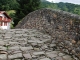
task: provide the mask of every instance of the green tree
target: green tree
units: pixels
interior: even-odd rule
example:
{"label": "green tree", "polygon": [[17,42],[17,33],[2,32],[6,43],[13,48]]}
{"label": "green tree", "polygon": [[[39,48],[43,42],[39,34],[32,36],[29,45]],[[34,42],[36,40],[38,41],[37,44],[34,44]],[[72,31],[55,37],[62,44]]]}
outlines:
{"label": "green tree", "polygon": [[15,27],[18,23],[24,16],[33,11],[39,9],[40,1],[41,0],[17,0],[18,4],[19,2],[19,7],[20,8],[16,9],[16,19],[14,21],[14,25]]}
{"label": "green tree", "polygon": [[[0,0],[0,10],[6,10],[4,11],[9,10],[10,10],[18,8],[18,4],[19,5],[16,0]],[[16,6],[16,7],[15,8],[15,6]]]}
{"label": "green tree", "polygon": [[75,8],[74,11],[75,14],[79,14],[80,16],[80,8]]}
{"label": "green tree", "polygon": [[68,11],[68,9],[66,5],[66,3],[60,2],[57,4],[59,6],[57,7],[64,11]]}
{"label": "green tree", "polygon": [[49,2],[45,0],[40,0],[42,1],[41,4],[41,8],[48,8],[55,9],[59,9],[65,11],[66,11],[80,15],[80,5],[69,3],[58,2],[60,3],[54,3],[54,0],[53,2]]}

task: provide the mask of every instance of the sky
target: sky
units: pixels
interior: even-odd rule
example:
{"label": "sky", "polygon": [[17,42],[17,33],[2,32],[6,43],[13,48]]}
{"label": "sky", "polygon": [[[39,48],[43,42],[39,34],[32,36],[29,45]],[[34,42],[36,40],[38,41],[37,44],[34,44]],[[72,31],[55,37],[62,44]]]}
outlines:
{"label": "sky", "polygon": [[79,4],[80,6],[80,0],[47,0],[47,1],[52,2],[53,1],[54,3],[61,2],[66,2],[70,3]]}

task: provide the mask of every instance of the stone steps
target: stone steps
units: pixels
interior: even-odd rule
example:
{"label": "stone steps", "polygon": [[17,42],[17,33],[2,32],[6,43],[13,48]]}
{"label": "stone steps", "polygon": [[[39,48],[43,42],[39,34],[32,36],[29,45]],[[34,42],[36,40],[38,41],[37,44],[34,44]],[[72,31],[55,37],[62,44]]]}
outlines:
{"label": "stone steps", "polygon": [[46,34],[44,34],[39,31],[31,29],[12,29],[8,30],[0,30],[0,60],[75,60],[75,59],[71,57],[71,56],[61,52],[58,50],[55,43],[57,41],[52,40],[51,36],[50,36]]}

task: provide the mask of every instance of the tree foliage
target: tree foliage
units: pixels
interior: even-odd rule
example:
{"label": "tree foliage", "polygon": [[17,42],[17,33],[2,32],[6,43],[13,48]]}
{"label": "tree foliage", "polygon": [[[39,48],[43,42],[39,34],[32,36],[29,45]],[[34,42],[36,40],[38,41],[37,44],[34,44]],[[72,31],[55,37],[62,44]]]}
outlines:
{"label": "tree foliage", "polygon": [[16,19],[14,21],[15,24],[13,25],[16,26],[20,20],[24,17],[26,17],[24,16],[31,12],[35,10],[39,9],[40,1],[41,0],[17,0],[18,4],[19,2],[19,7],[20,8],[16,9]]}
{"label": "tree foliage", "polygon": [[[0,10],[4,10],[4,11],[8,10],[17,9],[19,5],[16,0],[0,0]],[[16,6],[16,7],[15,8],[15,6]]]}
{"label": "tree foliage", "polygon": [[43,0],[42,0],[41,7],[42,8],[48,8],[55,9],[59,9],[65,11],[71,12],[72,13],[79,14],[80,16],[80,5],[69,3],[65,3],[61,2],[57,3],[51,2],[53,3]]}

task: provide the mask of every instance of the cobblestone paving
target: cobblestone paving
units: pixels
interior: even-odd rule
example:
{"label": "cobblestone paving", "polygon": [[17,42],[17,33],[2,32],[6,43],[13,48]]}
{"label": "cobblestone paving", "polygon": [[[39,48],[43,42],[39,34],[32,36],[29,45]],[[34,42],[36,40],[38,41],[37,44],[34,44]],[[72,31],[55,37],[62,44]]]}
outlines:
{"label": "cobblestone paving", "polygon": [[55,41],[50,38],[52,37],[46,34],[44,34],[36,30],[28,29],[12,29],[10,30],[0,30],[0,60],[74,60],[71,56],[61,52],[57,49],[56,50],[56,45],[55,42],[57,41]]}

